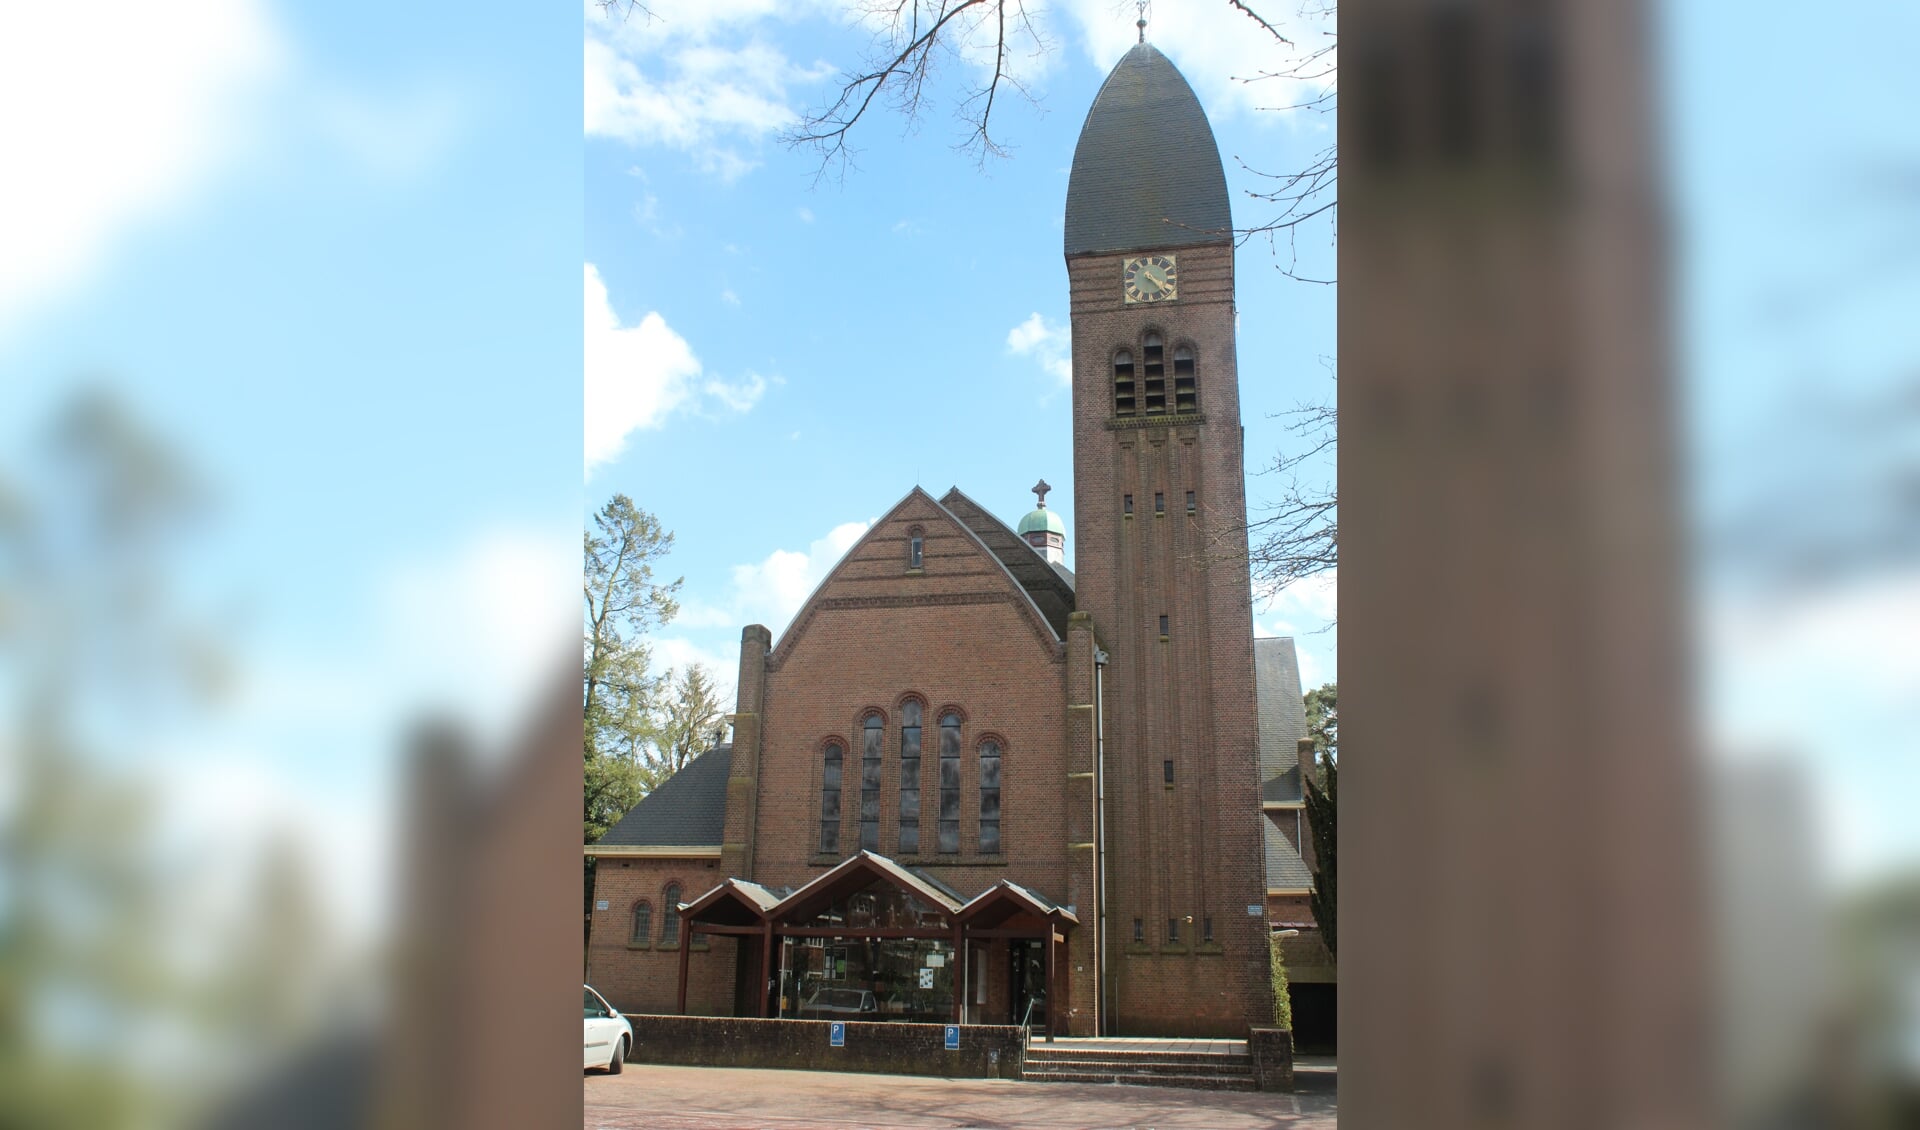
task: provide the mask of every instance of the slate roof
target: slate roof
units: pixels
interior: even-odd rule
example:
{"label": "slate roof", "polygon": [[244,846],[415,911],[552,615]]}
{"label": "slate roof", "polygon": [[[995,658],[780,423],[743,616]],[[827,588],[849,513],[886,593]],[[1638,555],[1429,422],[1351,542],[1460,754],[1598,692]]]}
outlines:
{"label": "slate roof", "polygon": [[1074,609],[1073,574],[1062,566],[1050,562],[1004,523],[954,486],[937,502],[970,530],[1000,561],[1023,589],[1059,638],[1066,638],[1068,617]]}
{"label": "slate roof", "polygon": [[731,743],[719,745],[689,762],[681,770],[658,785],[595,843],[607,846],[720,846],[723,841],[727,783],[730,771]]}
{"label": "slate roof", "polygon": [[[1295,803],[1303,799],[1297,742],[1308,734],[1296,649],[1290,637],[1255,638],[1254,645],[1257,718],[1257,743],[1260,756],[1263,803]],[[1269,818],[1264,823],[1267,886],[1271,889],[1311,887],[1312,876],[1299,853]],[[1290,812],[1270,814],[1292,820]]]}
{"label": "slate roof", "polygon": [[1111,71],[1088,113],[1077,144],[1071,170],[1065,216],[1065,255],[1211,243],[1230,239],[1231,218],[1227,186],[1218,147],[1198,98],[1173,64],[1151,44],[1134,46]]}
{"label": "slate roof", "polygon": [[1263,821],[1265,842],[1266,880],[1268,889],[1311,889],[1312,875],[1302,857],[1283,833],[1278,830],[1271,817],[1276,816],[1286,819],[1294,818],[1291,812],[1272,813]]}
{"label": "slate roof", "polygon": [[1309,735],[1295,647],[1291,637],[1256,638],[1254,642],[1258,744],[1264,801],[1300,801],[1303,796],[1299,777],[1297,741]]}

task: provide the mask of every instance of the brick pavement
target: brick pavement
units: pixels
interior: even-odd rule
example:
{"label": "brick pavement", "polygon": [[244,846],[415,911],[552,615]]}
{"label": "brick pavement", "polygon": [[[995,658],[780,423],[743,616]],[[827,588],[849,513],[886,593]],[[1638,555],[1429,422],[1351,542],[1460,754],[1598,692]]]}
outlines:
{"label": "brick pavement", "polygon": [[998,1080],[948,1080],[921,1077],[629,1064],[622,1076],[585,1076],[585,1130],[847,1130],[852,1127],[959,1130],[963,1128],[1082,1130],[1331,1130],[1336,1124],[1331,1091],[1298,1095],[1199,1091],[1149,1087],[1030,1083]]}

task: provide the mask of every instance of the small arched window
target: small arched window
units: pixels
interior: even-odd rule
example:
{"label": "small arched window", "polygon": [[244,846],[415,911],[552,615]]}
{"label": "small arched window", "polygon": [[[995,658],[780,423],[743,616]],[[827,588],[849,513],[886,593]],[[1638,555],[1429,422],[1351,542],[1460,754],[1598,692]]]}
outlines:
{"label": "small arched window", "polygon": [[938,828],[938,851],[944,853],[959,852],[960,798],[960,719],[957,713],[949,712],[940,719],[939,759],[940,810]]}
{"label": "small arched window", "polygon": [[651,938],[652,909],[649,903],[643,900],[636,903],[633,908],[630,936],[630,942],[638,944],[648,943]]}
{"label": "small arched window", "polygon": [[1166,414],[1167,404],[1163,342],[1158,333],[1148,333],[1144,339],[1144,359],[1142,388],[1144,415]]}
{"label": "small arched window", "polygon": [[862,773],[859,832],[861,849],[878,852],[879,848],[879,815],[881,780],[883,722],[878,714],[867,716],[863,728]]}
{"label": "small arched window", "polygon": [[911,570],[919,570],[923,568],[924,552],[924,530],[918,526],[909,530],[907,568]]}
{"label": "small arched window", "polygon": [[838,854],[844,750],[837,742],[829,742],[825,748],[822,780],[819,851],[826,854]]}
{"label": "small arched window", "polygon": [[920,849],[919,839],[921,739],[922,705],[917,700],[909,699],[901,703],[900,797],[898,851],[903,854],[917,853]]}
{"label": "small arched window", "polygon": [[979,820],[979,841],[981,853],[999,853],[1001,845],[1001,789],[1000,784],[1001,748],[998,742],[990,739],[981,743],[979,751],[980,766],[979,779],[980,797]]}
{"label": "small arched window", "polygon": [[1115,354],[1113,364],[1114,378],[1115,416],[1128,417],[1136,414],[1136,393],[1134,359],[1131,351],[1122,349]]}
{"label": "small arched window", "polygon": [[668,884],[663,895],[663,903],[661,943],[664,947],[678,944],[680,931],[680,920],[679,903],[681,899],[681,887],[677,882]]}
{"label": "small arched window", "polygon": [[1173,356],[1176,413],[1197,413],[1197,380],[1195,368],[1195,353],[1191,346],[1183,344],[1176,346]]}

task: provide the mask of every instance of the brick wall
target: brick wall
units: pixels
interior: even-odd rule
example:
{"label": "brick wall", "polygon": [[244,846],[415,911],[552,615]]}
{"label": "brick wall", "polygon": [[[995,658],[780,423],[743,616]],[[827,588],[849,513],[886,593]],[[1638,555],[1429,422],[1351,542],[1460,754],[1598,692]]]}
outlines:
{"label": "brick wall", "polygon": [[629,1015],[636,1036],[630,1062],[702,1066],[806,1069],[969,1078],[1022,1078],[1025,1036],[1019,1027],[962,1025],[959,1050],[945,1051],[943,1025],[847,1022],[844,1047],[831,1047],[828,1021],[699,1018],[655,1015]]}
{"label": "brick wall", "polygon": [[[1065,902],[1063,647],[996,559],[928,497],[917,490],[856,545],[779,642],[769,660],[764,702],[756,832],[751,879],[772,886],[799,886],[860,848],[861,722],[877,709],[883,722],[879,853],[925,869],[969,897],[1005,877]],[[923,699],[919,853],[899,851],[901,700],[910,693]],[[937,853],[939,722],[949,706],[961,715],[960,852]],[[1001,851],[982,852],[979,839],[979,742],[991,735],[1001,746]],[[839,852],[818,854],[823,744],[832,737],[844,748]],[[924,536],[923,569],[909,573],[907,543],[914,529]]]}
{"label": "brick wall", "polygon": [[[1232,247],[1222,244],[1178,249],[1179,299],[1165,304],[1126,305],[1121,298],[1122,255],[1089,255],[1070,260],[1074,359],[1075,551],[1078,609],[1090,613],[1110,658],[1106,683],[1109,909],[1117,986],[1116,1019],[1120,1033],[1243,1035],[1249,1023],[1271,1015],[1253,678],[1250,586],[1244,562],[1244,473],[1234,345]],[[1196,352],[1198,415],[1115,418],[1112,366],[1115,350],[1132,350],[1139,382],[1149,330],[1163,338],[1170,408],[1175,347],[1187,344]],[[1207,917],[1214,919],[1214,945],[1199,945]],[[1168,939],[1167,919],[1180,919],[1180,942]],[[1135,917],[1142,919],[1144,942],[1132,944]],[[1194,514],[1186,511],[1188,490],[1195,492]]]}
{"label": "brick wall", "polygon": [[[681,901],[691,901],[723,879],[716,859],[625,859],[602,856],[597,865],[595,899],[609,903],[607,910],[595,910],[585,979],[621,1011],[672,1013],[677,1011],[679,948],[661,946],[665,889],[672,881],[681,884]],[[737,942],[727,936],[711,935],[704,950],[697,947],[689,953],[688,1012],[707,1016],[732,1015]],[[651,906],[651,927],[646,944],[637,944],[630,938],[633,905],[644,898]],[[682,922],[679,944],[687,944],[688,932]]]}

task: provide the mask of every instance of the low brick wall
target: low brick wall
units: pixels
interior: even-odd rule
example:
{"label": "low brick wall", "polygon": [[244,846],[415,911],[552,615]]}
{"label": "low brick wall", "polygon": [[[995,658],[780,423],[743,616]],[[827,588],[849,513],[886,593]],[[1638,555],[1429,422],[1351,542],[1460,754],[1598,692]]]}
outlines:
{"label": "low brick wall", "polygon": [[962,1025],[959,1051],[944,1050],[944,1026],[936,1024],[847,1022],[844,1047],[831,1047],[829,1021],[653,1015],[627,1015],[635,1034],[629,1062],[697,1066],[800,1069],[939,1076],[953,1078],[1022,1078],[1025,1044],[1020,1026]]}
{"label": "low brick wall", "polygon": [[1281,1091],[1290,1092],[1294,1090],[1292,1037],[1291,1031],[1274,1028],[1252,1028],[1248,1038],[1248,1049],[1252,1060],[1255,1086],[1259,1091]]}

